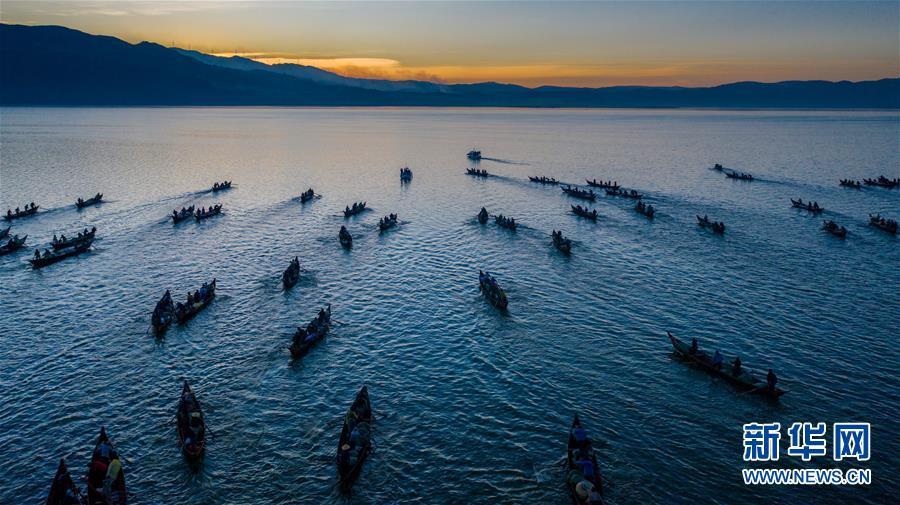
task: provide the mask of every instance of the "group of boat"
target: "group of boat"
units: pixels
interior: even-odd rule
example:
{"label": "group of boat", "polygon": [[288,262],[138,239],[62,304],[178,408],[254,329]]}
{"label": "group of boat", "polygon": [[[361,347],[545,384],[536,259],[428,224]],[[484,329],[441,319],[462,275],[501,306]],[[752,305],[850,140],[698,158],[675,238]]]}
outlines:
{"label": "group of boat", "polygon": [[398,222],[398,215],[393,213],[380,219],[378,225],[380,231],[384,231],[397,226]]}
{"label": "group of boat", "polygon": [[598,213],[596,209],[589,209],[587,206],[583,207],[580,205],[571,205],[572,212],[581,217],[594,221],[596,221],[598,217]]}
{"label": "group of boat", "polygon": [[151,328],[156,336],[161,337],[173,322],[184,323],[204,309],[214,299],[217,281],[214,277],[210,283],[205,283],[192,293],[188,292],[185,302],[173,302],[170,291],[166,290],[163,296],[157,303],[151,317]]}
{"label": "group of boat", "polygon": [[353,239],[352,236],[346,228],[346,227],[342,225],[339,232],[339,241],[344,248],[348,249],[352,248]]}
{"label": "group of boat", "polygon": [[698,348],[698,342],[695,337],[690,344],[686,344],[674,336],[670,332],[666,332],[677,356],[695,365],[714,376],[726,380],[746,392],[760,395],[776,399],[786,392],[777,387],[777,378],[772,369],[769,369],[766,382],[762,382],[743,366],[739,357],[729,360],[727,369],[725,358],[718,350],[712,355]]}
{"label": "group of boat", "polygon": [[587,190],[579,188],[575,186],[570,185],[566,185],[561,187],[562,191],[571,197],[593,201],[596,199],[596,193],[589,189]]}
{"label": "group of boat", "polygon": [[639,193],[635,190],[629,190],[619,187],[609,188],[605,190],[606,194],[610,196],[616,196],[633,199],[639,200],[643,198],[643,194]]}
{"label": "group of boat", "polygon": [[291,261],[289,265],[283,273],[282,276],[282,282],[285,290],[292,288],[299,280],[301,269],[298,256],[296,256]]}
{"label": "group of boat", "polygon": [[529,176],[529,180],[532,182],[548,185],[556,185],[560,183],[556,178],[541,176]]}
{"label": "group of boat", "polygon": [[307,190],[302,193],[301,194],[299,198],[301,203],[305,203],[311,200],[315,197],[315,193],[313,189],[314,188],[308,188]]}
{"label": "group of boat", "polygon": [[487,177],[490,175],[486,170],[482,169],[471,168],[467,168],[467,174],[470,175],[478,177]]}
{"label": "group of boat", "polygon": [[898,230],[898,222],[893,219],[887,219],[883,217],[879,214],[869,214],[870,221],[870,225],[892,234],[897,234]]}
{"label": "group of boat", "polygon": [[501,309],[506,309],[508,306],[508,298],[506,293],[500,286],[494,277],[490,273],[479,270],[479,278],[480,290],[487,299],[495,306]]}
{"label": "group of boat", "polygon": [[840,226],[832,220],[825,220],[823,223],[823,229],[831,234],[843,239],[847,234],[847,230],[844,226]]}
{"label": "group of boat", "polygon": [[357,394],[344,419],[337,447],[337,465],[341,490],[347,491],[358,475],[367,457],[372,451],[372,425],[374,418],[367,387],[363,386]]}
{"label": "group of boat", "polygon": [[489,216],[488,212],[485,207],[482,207],[478,214],[477,215],[477,219],[480,224],[486,224],[488,220]]}
{"label": "group of boat", "polygon": [[797,200],[791,199],[792,205],[795,208],[806,210],[812,213],[817,214],[823,212],[824,208],[819,206],[818,202],[803,202],[802,198],[798,198]]}
{"label": "group of boat", "polygon": [[311,348],[326,337],[331,328],[331,305],[329,304],[325,309],[321,309],[316,317],[305,327],[298,327],[293,335],[291,344],[288,348],[293,358],[297,359],[301,358],[308,353]]}
{"label": "group of boat", "polygon": [[185,379],[176,414],[176,420],[179,443],[185,458],[191,464],[199,464],[205,455],[206,441],[206,425],[201,406],[187,380]]}
{"label": "group of boat", "polygon": [[584,179],[589,186],[605,189],[617,189],[620,187],[617,183],[617,181],[597,181],[595,177],[593,180]]}
{"label": "group of boat", "polygon": [[900,178],[890,179],[881,174],[878,178],[874,179],[868,179],[864,178],[863,181],[866,185],[872,186],[876,186],[890,189],[900,187]]}
{"label": "group of boat", "polygon": [[[34,257],[29,260],[34,270],[57,262],[70,257],[78,255],[90,249],[96,234],[96,226],[89,230],[85,229],[74,237],[66,239],[65,234],[58,238],[54,234],[51,244],[52,252],[48,249],[44,249],[43,254],[36,248]],[[19,247],[24,243],[24,236],[22,242]]]}
{"label": "group of boat", "polygon": [[350,206],[346,206],[343,212],[345,218],[348,218],[352,216],[360,213],[366,210],[367,202],[355,202]]}
{"label": "group of boat", "polygon": [[11,220],[29,216],[36,214],[40,206],[34,204],[33,201],[22,209],[16,206],[15,210],[9,209],[4,217],[7,221],[11,221]]}
{"label": "group of boat", "polygon": [[171,216],[173,220],[173,224],[176,224],[186,219],[193,217],[195,211],[195,207],[196,206],[192,205],[188,207],[182,207],[180,211],[176,209],[173,211]]}
{"label": "group of boat", "polygon": [[61,459],[51,485],[46,505],[126,505],[128,496],[124,471],[120,457],[115,447],[109,438],[104,427],[101,427],[99,435],[95,444],[85,478],[87,492],[83,494],[70,473],[64,459]]}
{"label": "group of boat", "polygon": [[562,235],[562,231],[553,230],[551,234],[552,242],[555,247],[560,251],[566,254],[570,253],[572,244],[571,240],[567,238]]}
{"label": "group of boat", "polygon": [[407,182],[412,180],[413,175],[412,170],[408,167],[404,167],[400,169],[400,180],[403,182]]}
{"label": "group of boat", "polygon": [[232,181],[224,181],[220,183],[215,181],[211,189],[212,192],[216,192],[224,190],[232,189]]}
{"label": "group of boat", "polygon": [[517,229],[517,224],[514,218],[505,216],[502,214],[498,214],[500,215],[495,216],[495,222],[498,226],[514,231]]}
{"label": "group of boat", "polygon": [[[11,237],[8,240],[5,244],[0,245],[0,255],[3,255],[14,252],[24,247],[25,242],[28,236],[18,237],[20,235],[16,234]],[[3,239],[7,238],[9,229],[7,229]]]}
{"label": "group of boat", "polygon": [[698,225],[704,228],[708,228],[715,233],[720,234],[724,234],[725,228],[724,222],[719,222],[710,220],[705,214],[703,217],[697,216]]}
{"label": "group of boat", "polygon": [[222,204],[216,204],[205,209],[202,207],[194,212],[194,216],[196,221],[200,221],[221,214]]}
{"label": "group of boat", "polygon": [[569,432],[567,446],[566,467],[567,471],[565,480],[571,494],[573,503],[577,505],[603,505],[603,484],[595,450],[591,439],[581,422],[579,416],[575,413]]}
{"label": "group of boat", "polygon": [[638,200],[635,206],[635,210],[639,213],[645,216],[650,219],[653,219],[656,211],[652,204],[645,204],[642,200]]}
{"label": "group of boat", "polygon": [[80,209],[97,204],[102,202],[103,193],[98,193],[89,199],[85,200],[79,197],[75,203],[76,207]]}

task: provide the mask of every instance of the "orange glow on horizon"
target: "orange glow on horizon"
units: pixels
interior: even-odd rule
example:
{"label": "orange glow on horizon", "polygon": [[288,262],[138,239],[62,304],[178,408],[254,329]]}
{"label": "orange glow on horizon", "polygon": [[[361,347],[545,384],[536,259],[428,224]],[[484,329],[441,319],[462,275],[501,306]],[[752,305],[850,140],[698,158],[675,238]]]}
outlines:
{"label": "orange glow on horizon", "polygon": [[[290,64],[310,66],[352,78],[396,80],[420,80],[441,83],[463,83],[495,82],[516,84],[532,87],[547,85],[582,87],[596,87],[626,85],[669,86],[710,86],[748,80],[770,82],[793,79],[804,80],[815,78],[830,80],[842,80],[842,76],[821,75],[820,67],[811,63],[763,59],[739,62],[702,59],[674,61],[615,61],[602,64],[553,63],[541,64],[465,66],[456,65],[408,66],[395,59],[364,57],[306,58],[260,52],[213,53],[220,57],[240,56],[269,65]],[[860,61],[855,63],[856,70],[873,80],[896,75],[896,69],[882,68],[872,61]]]}

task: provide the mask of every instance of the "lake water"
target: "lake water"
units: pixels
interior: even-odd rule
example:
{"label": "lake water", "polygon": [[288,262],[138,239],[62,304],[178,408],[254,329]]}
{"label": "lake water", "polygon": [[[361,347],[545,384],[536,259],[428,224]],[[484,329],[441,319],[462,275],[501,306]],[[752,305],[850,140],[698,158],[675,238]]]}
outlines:
{"label": "lake water", "polygon": [[[898,404],[900,249],[897,238],[866,225],[868,212],[900,217],[900,190],[840,188],[837,179],[900,175],[900,118],[896,112],[224,108],[18,109],[0,110],[0,208],[35,202],[47,211],[13,223],[13,233],[28,234],[31,248],[0,258],[0,467],[0,503],[37,503],[44,499],[60,456],[76,474],[84,472],[98,427],[104,424],[123,455],[132,504],[342,503],[333,460],[343,416],[360,385],[367,383],[376,412],[375,449],[356,483],[350,503],[570,504],[562,470],[568,426],[577,411],[595,439],[610,504],[884,503],[898,492]],[[871,421],[873,457],[867,464],[788,458],[786,429],[778,468],[871,467],[874,483],[863,488],[749,487],[742,484],[742,423]],[[778,404],[747,394],[673,359],[665,331],[741,357],[750,369],[775,368],[787,393]],[[548,175],[574,184],[597,176],[640,190],[659,212],[653,222],[634,212],[631,200],[600,196],[596,225],[574,217],[560,188],[529,183],[527,175]],[[197,474],[188,470],[176,442],[174,414],[182,380],[189,379],[204,406],[211,433],[205,464]],[[180,298],[216,276],[220,294],[208,309],[158,340],[148,334],[150,312],[166,288]],[[35,246],[90,225],[99,228],[93,252],[36,271],[26,263]],[[341,325],[303,360],[293,362],[285,348],[295,327],[308,321],[328,302]],[[509,311],[501,314],[478,294],[478,269],[491,270],[509,293]],[[224,204],[222,217],[174,226],[166,217],[176,206]],[[515,233],[473,219],[480,207],[517,218],[521,228]],[[283,293],[279,275],[296,254],[306,271],[295,289]],[[464,174],[473,145],[492,158],[479,164],[495,176],[481,180]],[[708,168],[716,161],[757,176],[751,183],[731,180]],[[819,218],[791,208],[789,198],[815,199],[828,210]],[[575,240],[571,257],[563,256],[549,244],[553,228]],[[725,236],[715,236],[697,226],[696,213],[726,222]],[[376,220],[393,211],[401,218],[399,229],[379,235]],[[364,199],[374,210],[345,221],[339,210]],[[850,231],[845,241],[821,231],[822,219],[833,219]],[[77,212],[72,203],[100,191],[108,202]],[[341,250],[336,233],[345,222],[356,239],[352,251]],[[220,179],[234,179],[235,189],[213,195],[205,190]],[[311,185],[322,197],[303,206],[294,198]],[[411,184],[401,185],[397,170],[407,164],[415,171]]]}

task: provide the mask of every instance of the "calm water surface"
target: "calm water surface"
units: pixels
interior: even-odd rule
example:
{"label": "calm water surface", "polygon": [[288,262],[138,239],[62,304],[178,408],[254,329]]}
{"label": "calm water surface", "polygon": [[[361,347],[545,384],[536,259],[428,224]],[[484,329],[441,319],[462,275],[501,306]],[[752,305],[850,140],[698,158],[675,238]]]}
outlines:
{"label": "calm water surface", "polygon": [[[311,503],[567,504],[562,467],[570,416],[578,411],[597,442],[610,503],[883,503],[898,493],[898,405],[900,249],[897,238],[866,226],[870,211],[900,217],[900,190],[838,188],[839,177],[900,176],[900,119],[895,112],[582,111],[381,109],[3,109],[0,113],[0,208],[36,201],[46,212],[13,223],[32,247],[90,225],[99,229],[93,252],[32,272],[26,251],[0,258],[2,330],[0,343],[0,503],[37,503],[44,499],[59,456],[81,473],[99,426],[105,425],[121,451],[134,504]],[[741,484],[741,424],[752,421],[870,421],[873,426],[873,485],[866,488],[751,488]],[[749,368],[775,367],[789,393],[777,404],[743,394],[671,358],[666,330],[741,357]],[[334,455],[342,417],[361,384],[368,384],[377,418],[376,446],[349,499],[335,489]],[[555,187],[530,184],[526,176],[541,174],[576,183],[587,177],[613,179],[644,192],[659,212],[652,223],[631,210],[631,201],[602,196],[595,204],[602,217],[596,225],[567,214],[571,201]],[[183,379],[189,379],[205,408],[212,436],[201,472],[189,472],[176,444],[174,412]],[[158,341],[147,334],[150,312],[165,289],[184,294],[216,276],[221,294],[207,310]],[[293,330],[327,302],[341,325],[302,361],[292,362],[285,347]],[[500,314],[478,294],[479,268],[492,270],[509,292],[510,310]],[[174,226],[165,217],[176,206],[224,204],[222,217]],[[520,221],[518,233],[478,224],[473,217],[482,205]],[[465,176],[466,152],[475,145],[492,159],[479,164],[496,176],[481,181]],[[296,254],[306,271],[299,285],[283,293],[279,274]],[[756,175],[753,183],[733,181],[707,168],[717,161]],[[828,210],[819,218],[789,208],[791,198],[817,199]],[[694,214],[707,214],[729,226],[723,238],[698,228]],[[559,229],[576,242],[569,258],[550,247],[550,230]],[[823,219],[833,219],[850,230],[844,242],[819,230]],[[108,203],[77,212],[73,201],[102,190]],[[359,199],[374,209],[346,222],[338,210]],[[396,211],[403,222],[394,232],[377,233],[377,218]],[[783,455],[778,467],[832,467],[829,457],[806,464]],[[345,222],[355,239],[353,251],[341,250],[336,233]],[[202,191],[222,179],[234,179],[236,189],[214,195]],[[294,198],[310,185],[323,197],[303,206]],[[411,184],[401,186],[397,170],[407,164],[415,171]]]}

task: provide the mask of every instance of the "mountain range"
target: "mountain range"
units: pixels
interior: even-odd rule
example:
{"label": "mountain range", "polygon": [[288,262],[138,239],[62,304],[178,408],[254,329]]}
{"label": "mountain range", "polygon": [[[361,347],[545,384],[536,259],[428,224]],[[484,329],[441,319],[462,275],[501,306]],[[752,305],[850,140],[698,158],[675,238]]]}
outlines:
{"label": "mountain range", "polygon": [[192,106],[243,105],[312,106],[482,106],[505,107],[704,107],[741,108],[900,108],[900,78],[858,82],[790,81],[773,83],[741,82],[709,87],[669,87],[623,86],[596,88],[545,86],[533,88],[501,83],[446,84],[423,81],[398,81],[350,78],[310,66],[290,64],[269,65],[241,57],[226,58],[147,42],[132,44],[113,37],[93,35],[64,27],[0,24],[0,105],[93,106]]}

